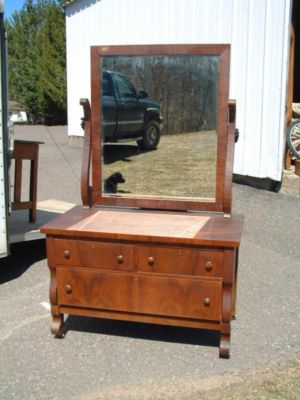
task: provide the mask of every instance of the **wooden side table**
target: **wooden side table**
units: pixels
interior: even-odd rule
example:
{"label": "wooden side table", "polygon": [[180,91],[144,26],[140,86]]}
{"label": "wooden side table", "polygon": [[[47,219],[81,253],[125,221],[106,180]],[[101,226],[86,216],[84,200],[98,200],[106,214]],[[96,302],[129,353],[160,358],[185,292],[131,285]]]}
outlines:
{"label": "wooden side table", "polygon": [[[36,220],[37,186],[38,166],[38,162],[39,144],[43,144],[45,142],[28,141],[18,140],[14,140],[14,149],[11,158],[15,160],[14,193],[14,199],[12,203],[12,210],[29,209],[29,222],[35,222]],[[22,173],[22,160],[30,160],[30,172],[29,201],[21,201]]]}

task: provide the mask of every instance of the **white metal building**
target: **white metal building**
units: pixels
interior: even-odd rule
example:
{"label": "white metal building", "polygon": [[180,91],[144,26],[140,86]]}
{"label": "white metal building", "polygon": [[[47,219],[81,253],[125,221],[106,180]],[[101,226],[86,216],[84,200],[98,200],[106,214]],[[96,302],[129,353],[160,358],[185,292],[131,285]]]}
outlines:
{"label": "white metal building", "polygon": [[285,141],[285,111],[288,73],[289,35],[292,0],[72,0],[66,6],[67,61],[68,87],[68,113],[69,135],[81,136],[80,119],[82,112],[78,100],[83,97],[90,98],[90,45],[200,43],[231,43],[231,53],[230,98],[237,100],[237,126],[240,132],[240,139],[236,146],[234,168],[236,174],[281,181],[282,176]]}

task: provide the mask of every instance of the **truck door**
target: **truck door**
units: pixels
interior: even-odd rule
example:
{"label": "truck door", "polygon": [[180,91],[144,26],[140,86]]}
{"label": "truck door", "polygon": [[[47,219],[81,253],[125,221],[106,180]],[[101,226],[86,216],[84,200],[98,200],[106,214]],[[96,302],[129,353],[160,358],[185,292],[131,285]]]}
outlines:
{"label": "truck door", "polygon": [[144,107],[139,101],[137,97],[137,93],[134,87],[130,81],[120,74],[114,74],[113,77],[114,87],[117,95],[118,103],[118,137],[125,137],[128,135],[136,132],[137,133],[142,129],[144,121]]}

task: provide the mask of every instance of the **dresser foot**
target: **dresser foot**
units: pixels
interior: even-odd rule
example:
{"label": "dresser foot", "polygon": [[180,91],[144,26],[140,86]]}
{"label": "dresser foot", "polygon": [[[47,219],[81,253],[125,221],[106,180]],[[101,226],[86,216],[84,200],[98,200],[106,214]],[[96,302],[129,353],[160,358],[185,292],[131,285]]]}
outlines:
{"label": "dresser foot", "polygon": [[52,318],[53,318],[51,326],[51,331],[55,336],[57,338],[63,338],[64,336],[63,330],[64,322],[64,318],[63,314],[59,314],[55,315],[52,314]]}
{"label": "dresser foot", "polygon": [[220,340],[219,355],[220,358],[230,358],[230,336],[226,334],[221,334]]}

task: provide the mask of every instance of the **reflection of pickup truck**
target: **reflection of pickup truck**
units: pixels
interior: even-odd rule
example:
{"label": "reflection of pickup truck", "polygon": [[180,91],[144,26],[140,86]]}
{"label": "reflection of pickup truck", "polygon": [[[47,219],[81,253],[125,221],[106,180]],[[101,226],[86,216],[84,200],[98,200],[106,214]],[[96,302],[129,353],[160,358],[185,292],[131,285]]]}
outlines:
{"label": "reflection of pickup truck", "polygon": [[136,139],[140,148],[147,150],[151,150],[156,148],[160,139],[160,125],[162,121],[160,114],[160,105],[159,101],[149,98],[147,92],[143,91],[137,92],[133,85],[126,75],[117,72],[109,71],[103,72],[102,89],[102,126],[105,142],[114,142],[119,140],[132,139]]}

